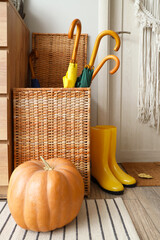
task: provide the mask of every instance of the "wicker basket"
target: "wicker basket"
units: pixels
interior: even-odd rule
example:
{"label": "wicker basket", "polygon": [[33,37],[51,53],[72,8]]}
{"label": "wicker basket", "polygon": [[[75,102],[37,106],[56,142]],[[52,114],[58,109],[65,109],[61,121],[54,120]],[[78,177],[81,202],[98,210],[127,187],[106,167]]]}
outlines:
{"label": "wicker basket", "polygon": [[90,134],[90,88],[74,88],[70,89],[60,88],[44,88],[40,89],[23,88],[19,89],[14,89],[13,93],[14,101],[14,165],[15,167],[24,162],[32,159],[39,160],[41,155],[46,159],[57,157],[62,157],[71,160],[80,172],[84,180],[85,190],[85,194],[88,195],[90,190]]}
{"label": "wicker basket", "polygon": [[[26,161],[35,159],[40,161],[40,156],[42,156],[46,159],[57,157],[63,157],[72,161],[83,177],[85,188],[85,195],[88,195],[90,191],[90,88],[74,88],[70,89],[60,88],[54,88],[62,86],[62,78],[66,73],[72,53],[74,40],[69,40],[66,34],[33,34],[33,42],[32,46],[38,53],[38,58],[33,64],[36,77],[39,81],[42,87],[48,87],[46,88],[19,88],[13,90],[14,112],[14,168]],[[77,58],[79,73],[80,74],[87,60],[87,35],[82,35],[80,38],[80,44],[78,49]]]}
{"label": "wicker basket", "polygon": [[[74,34],[73,39],[68,39],[68,34],[52,34],[32,33],[32,49],[37,50],[38,55],[38,59],[35,60],[33,64],[34,69],[36,78],[39,80],[41,87],[63,87],[62,77],[65,76],[67,71],[72,54],[75,36]],[[79,42],[78,50],[77,54],[78,72],[78,76],[80,75],[83,69],[87,62],[87,42],[88,34],[81,34]]]}

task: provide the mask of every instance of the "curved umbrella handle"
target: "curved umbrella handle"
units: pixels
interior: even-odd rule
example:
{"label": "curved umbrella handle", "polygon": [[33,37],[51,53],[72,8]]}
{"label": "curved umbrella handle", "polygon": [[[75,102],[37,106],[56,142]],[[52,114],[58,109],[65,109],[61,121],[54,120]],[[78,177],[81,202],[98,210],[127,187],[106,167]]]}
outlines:
{"label": "curved umbrella handle", "polygon": [[35,57],[37,59],[38,58],[38,54],[37,50],[32,50],[29,56],[29,64],[31,72],[32,78],[33,79],[35,79],[35,75],[32,62],[32,58]]}
{"label": "curved umbrella handle", "polygon": [[72,39],[73,37],[73,33],[76,25],[77,25],[76,38],[75,36],[74,46],[72,54],[72,58],[70,62],[74,63],[76,62],[76,58],[78,47],[80,37],[81,31],[81,23],[79,19],[74,19],[76,20],[73,20],[70,26],[68,34],[68,38]]}
{"label": "curved umbrella handle", "polygon": [[118,50],[120,46],[120,39],[117,33],[111,30],[105,30],[103,31],[97,36],[94,46],[90,60],[89,64],[89,68],[93,68],[92,67],[94,64],[95,59],[97,54],[98,48],[101,40],[104,36],[109,35],[113,37],[115,39],[116,43],[115,48],[114,46],[114,51],[118,51]]}
{"label": "curved umbrella handle", "polygon": [[111,70],[110,69],[110,74],[114,74],[118,69],[120,64],[119,58],[117,56],[113,55],[109,55],[105,57],[100,63],[94,71],[92,76],[92,80],[93,80],[104,64],[105,62],[111,59],[113,59],[116,63],[115,67]]}

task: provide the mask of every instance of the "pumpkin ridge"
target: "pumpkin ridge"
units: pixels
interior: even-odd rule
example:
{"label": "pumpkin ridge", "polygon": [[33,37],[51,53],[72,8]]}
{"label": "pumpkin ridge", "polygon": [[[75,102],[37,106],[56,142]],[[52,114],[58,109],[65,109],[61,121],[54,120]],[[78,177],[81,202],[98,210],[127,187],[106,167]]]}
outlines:
{"label": "pumpkin ridge", "polygon": [[[78,175],[76,171],[76,175],[75,172],[68,170],[70,169],[67,169],[63,168],[65,169],[61,168],[60,170],[63,175],[65,175],[64,171],[65,172],[66,172],[70,173],[73,177],[74,175],[74,178],[80,177],[82,175],[78,172]],[[80,176],[78,176],[79,174]]]}
{"label": "pumpkin ridge", "polygon": [[[26,183],[25,190],[26,191],[23,191],[24,196],[23,201],[23,220],[27,230],[28,229],[29,229],[26,223],[24,215],[24,208],[25,204],[26,194],[27,185],[29,181]],[[35,173],[34,171],[30,177],[31,178],[34,174]]]}
{"label": "pumpkin ridge", "polygon": [[[75,179],[77,179],[78,176],[80,180],[81,176],[82,177],[80,173],[79,172],[79,171],[74,172],[76,171],[73,172],[73,170],[71,171],[68,169],[61,169],[61,172],[64,176],[65,173],[63,172],[67,172],[71,174],[74,178]],[[83,185],[84,188],[84,183],[82,179]],[[75,175],[75,173],[76,173],[76,174]]]}
{"label": "pumpkin ridge", "polygon": [[[70,185],[70,182],[66,175],[66,174],[70,173],[71,174],[71,178],[74,178],[72,179],[76,180],[78,176],[80,180],[81,176],[79,172],[78,173],[77,175],[72,172],[68,171],[66,170],[68,169],[61,169],[61,172],[60,172],[63,177],[67,180],[68,186]],[[75,199],[75,195],[74,197],[75,191],[79,185],[77,185],[77,183],[75,184],[76,181],[74,181],[73,187],[74,186],[73,188],[72,186],[72,190],[71,192],[71,188],[67,188],[69,189],[69,193],[68,195],[70,196],[70,200],[72,203]],[[68,223],[66,224],[68,224],[73,220],[68,220]],[[79,191],[81,191],[81,188],[79,188]],[[84,195],[84,190],[83,191],[83,197]],[[72,168],[75,169],[75,167]],[[84,184],[83,187],[84,188]]]}
{"label": "pumpkin ridge", "polygon": [[[16,180],[17,181],[15,177],[17,175],[18,178],[20,173],[19,172],[23,169],[24,165],[21,164],[21,165],[19,165],[19,168],[16,168],[13,176],[12,174],[10,179],[11,185],[10,183],[11,187],[10,185],[11,189],[14,184]],[[34,166],[29,165],[24,167],[26,168],[24,169],[28,169]],[[21,169],[20,167],[21,166]]]}
{"label": "pumpkin ridge", "polygon": [[34,163],[36,166],[42,167],[43,169],[42,162],[38,160],[31,160],[33,164]]}
{"label": "pumpkin ridge", "polygon": [[[43,180],[42,182],[44,182],[43,186],[45,186],[46,193],[48,190],[47,188],[48,182],[47,184],[48,180],[48,173],[51,171],[47,171],[47,172],[46,174],[46,170],[43,169],[36,171],[36,174],[40,173],[40,170],[43,175],[38,176],[41,178],[42,176]],[[38,204],[38,201],[36,201],[35,207],[36,211],[35,209],[36,217],[37,228],[36,231],[41,231],[41,227],[39,225],[39,220],[38,211],[39,213],[38,209],[39,209],[37,202]],[[46,202],[45,208],[49,207],[48,208],[49,221],[50,223],[50,210],[51,210],[49,206],[49,203],[48,198],[49,200],[48,195],[48,193],[47,193],[45,199],[45,204]],[[41,187],[38,189],[41,190]],[[43,197],[44,199],[44,194]],[[34,229],[33,231],[35,231]]]}
{"label": "pumpkin ridge", "polygon": [[[72,198],[74,198],[70,196],[72,196],[72,193],[69,186],[70,186],[70,183],[68,179],[64,173],[62,172],[57,172],[59,173],[61,178],[63,177],[63,180],[64,178],[67,184],[67,187],[69,192],[68,195],[70,199],[69,198],[69,202],[72,202]],[[70,212],[68,212],[68,214],[69,216]],[[60,223],[62,221],[60,218]],[[60,227],[61,227],[64,225],[62,224]],[[70,210],[68,207],[68,211]],[[69,223],[68,221],[67,225]]]}
{"label": "pumpkin ridge", "polygon": [[[20,181],[21,176],[21,172],[19,171],[23,170],[24,165],[23,164],[22,168],[17,168],[16,175],[17,175],[15,179],[15,175],[11,175],[13,176],[9,186],[8,192],[10,196],[13,190],[11,189],[14,189],[18,181]],[[24,194],[23,203],[22,202],[23,208],[22,214],[23,216],[23,224],[25,225],[26,229],[29,229],[27,224],[26,223],[24,216],[24,204],[26,197],[26,193],[25,195],[27,185],[29,181],[23,186],[25,186],[25,191],[22,191],[21,194]],[[32,177],[36,172],[37,171],[41,170],[39,169],[34,169],[34,171],[30,173],[29,179],[30,181],[30,177],[31,179]],[[27,169],[31,168],[31,166],[26,166],[28,167],[24,167]],[[29,174],[28,172],[27,174]]]}
{"label": "pumpkin ridge", "polygon": [[[62,176],[63,175],[59,172],[54,170],[52,171],[48,171],[48,175],[49,181],[53,184],[52,187],[53,187],[57,186],[53,183],[55,182],[52,182],[52,175],[55,175],[57,179],[58,176],[58,180],[55,181],[60,182],[60,180]],[[58,218],[56,219],[58,223],[56,226],[54,224],[54,229],[52,227],[52,221],[51,220],[52,220],[50,216],[50,229],[51,227],[53,230],[61,227],[60,225],[59,227],[59,223],[61,219],[60,218],[61,214],[59,210]],[[61,204],[60,206],[61,202],[60,200],[59,204],[59,206],[60,204],[59,209],[61,209]],[[52,205],[51,207],[48,209],[52,209]],[[48,198],[49,198],[49,194],[48,194]],[[47,192],[48,193],[48,190]],[[57,212],[57,209],[56,210]]]}
{"label": "pumpkin ridge", "polygon": [[[77,172],[73,172],[73,167],[72,170],[67,168],[60,168],[55,170],[58,171],[60,170],[60,172],[63,171],[65,171],[69,173],[75,177],[79,176],[78,175]],[[81,175],[79,172],[78,173]],[[75,175],[75,173],[76,173],[76,174]]]}
{"label": "pumpkin ridge", "polygon": [[[27,227],[27,229],[30,229],[26,223],[24,214],[25,210],[25,204],[27,197],[26,196],[27,192],[26,194],[27,190],[27,185],[29,185],[29,183],[31,180],[33,176],[34,175],[38,172],[37,171],[33,172],[33,173],[29,179],[26,185],[25,190],[25,194],[23,208],[24,209],[23,212],[23,218],[25,223]],[[37,218],[36,219],[36,224],[38,229],[39,229],[38,224]],[[35,216],[37,217],[37,215]]]}
{"label": "pumpkin ridge", "polygon": [[[74,164],[70,161],[68,159],[62,158],[54,158],[54,160],[55,168],[59,167],[58,168],[61,166],[67,166],[74,167]],[[53,159],[49,159],[49,160],[46,161],[48,162]]]}
{"label": "pumpkin ridge", "polygon": [[[41,163],[41,161],[35,160],[28,160],[30,161],[26,161],[22,163],[18,166],[19,169],[24,167],[25,165],[25,168],[33,167],[34,165],[38,167],[40,167],[42,166],[38,163]],[[16,166],[16,168],[15,171],[17,168]]]}
{"label": "pumpkin ridge", "polygon": [[66,161],[64,161],[64,165],[62,160],[59,164],[56,160],[56,165],[58,165],[58,167],[65,166],[67,166],[75,168],[75,166],[72,162],[72,160],[66,159]]}
{"label": "pumpkin ridge", "polygon": [[[35,208],[36,208],[36,223],[37,223],[37,230],[35,231],[40,232],[41,230],[38,223],[38,207],[37,207],[37,201],[35,205]],[[44,169],[41,169],[42,172],[46,172]],[[48,203],[48,198],[47,198],[47,203]],[[44,175],[46,177],[46,174]],[[48,209],[49,209],[49,206],[48,206]],[[48,171],[47,172],[48,173]],[[47,183],[47,181],[46,182]],[[37,172],[36,172],[37,173]],[[45,184],[44,184],[45,185]],[[47,186],[47,185],[46,185]],[[47,189],[46,189],[47,190]],[[48,204],[49,205],[49,204]],[[50,213],[49,214],[50,214]]]}
{"label": "pumpkin ridge", "polygon": [[49,214],[49,227],[50,225],[50,220],[51,216],[50,212],[51,210],[49,202],[48,193],[48,179],[49,171],[47,171],[46,178],[46,189],[47,195],[46,193],[47,197],[46,196],[47,201],[46,199],[48,207],[49,211],[48,210]]}

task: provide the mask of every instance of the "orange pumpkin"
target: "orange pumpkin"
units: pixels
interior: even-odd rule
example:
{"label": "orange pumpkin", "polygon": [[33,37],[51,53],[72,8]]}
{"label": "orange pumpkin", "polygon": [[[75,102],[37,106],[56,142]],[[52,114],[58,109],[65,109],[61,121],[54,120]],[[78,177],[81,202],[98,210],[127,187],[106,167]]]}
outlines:
{"label": "orange pumpkin", "polygon": [[50,231],[62,227],[70,222],[77,216],[81,206],[84,196],[84,185],[82,177],[78,171],[73,164],[69,161],[65,159],[61,158],[56,158],[45,161],[45,168],[43,162],[39,161],[28,161],[20,165],[16,168],[12,174],[9,185],[8,192],[8,203],[10,211],[17,224],[23,228],[28,230],[45,232]]}

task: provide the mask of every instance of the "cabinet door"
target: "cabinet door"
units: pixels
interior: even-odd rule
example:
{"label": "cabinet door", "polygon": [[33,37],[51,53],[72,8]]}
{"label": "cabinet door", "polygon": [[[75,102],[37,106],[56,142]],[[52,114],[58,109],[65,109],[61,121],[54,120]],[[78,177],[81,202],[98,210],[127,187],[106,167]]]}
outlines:
{"label": "cabinet door", "polygon": [[8,145],[6,144],[0,144],[0,157],[1,155],[0,160],[0,186],[4,186],[8,185]]}
{"label": "cabinet door", "polygon": [[0,2],[0,47],[6,47],[7,45],[7,2]]}
{"label": "cabinet door", "polygon": [[6,94],[7,92],[7,50],[0,50],[0,94],[3,93],[1,94]]}
{"label": "cabinet door", "polygon": [[7,97],[0,97],[0,140],[7,140]]}

